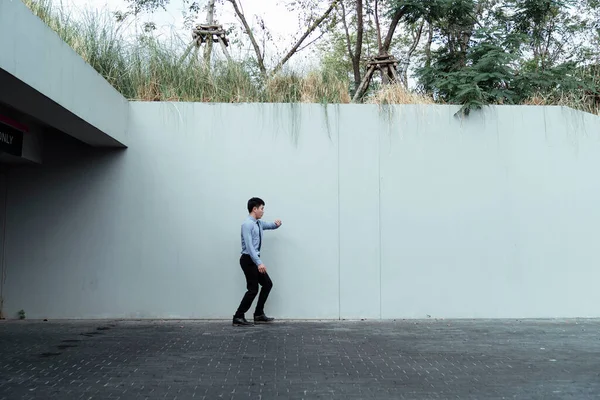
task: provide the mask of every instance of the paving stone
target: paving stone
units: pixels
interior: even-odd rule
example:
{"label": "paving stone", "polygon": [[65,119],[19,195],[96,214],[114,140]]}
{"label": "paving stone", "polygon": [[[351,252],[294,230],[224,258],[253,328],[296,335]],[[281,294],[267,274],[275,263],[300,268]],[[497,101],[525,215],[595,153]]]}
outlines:
{"label": "paving stone", "polygon": [[0,321],[0,399],[266,399],[275,398],[298,399],[422,399],[541,398],[548,399],[600,397],[600,320],[471,320],[293,322],[285,321],[252,327],[232,327],[229,321],[170,321]]}

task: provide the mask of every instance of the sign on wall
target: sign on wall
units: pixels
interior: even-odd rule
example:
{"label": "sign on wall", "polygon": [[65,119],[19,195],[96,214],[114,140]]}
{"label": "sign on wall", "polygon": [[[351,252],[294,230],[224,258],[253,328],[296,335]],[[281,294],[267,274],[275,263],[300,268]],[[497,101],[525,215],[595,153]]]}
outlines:
{"label": "sign on wall", "polygon": [[0,152],[4,152],[19,157],[22,155],[23,138],[23,134],[27,129],[27,128],[19,124],[12,121],[6,117],[0,115]]}

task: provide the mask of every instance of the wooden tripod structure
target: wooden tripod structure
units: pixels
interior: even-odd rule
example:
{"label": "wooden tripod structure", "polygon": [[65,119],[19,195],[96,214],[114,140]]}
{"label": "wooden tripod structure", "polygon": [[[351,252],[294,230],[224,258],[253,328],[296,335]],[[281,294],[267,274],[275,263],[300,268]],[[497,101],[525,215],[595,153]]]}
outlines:
{"label": "wooden tripod structure", "polygon": [[351,102],[355,102],[361,98],[367,90],[375,72],[378,69],[381,73],[383,83],[394,83],[399,81],[396,69],[398,65],[399,61],[395,59],[393,55],[382,55],[371,58],[367,64],[367,71],[356,92]]}
{"label": "wooden tripod structure", "polygon": [[221,25],[207,25],[199,24],[192,31],[192,42],[188,47],[181,58],[180,62],[186,58],[194,47],[198,50],[202,44],[211,41],[214,43],[219,43],[228,61],[232,61],[227,48],[229,45],[229,41],[226,36],[226,32]]}

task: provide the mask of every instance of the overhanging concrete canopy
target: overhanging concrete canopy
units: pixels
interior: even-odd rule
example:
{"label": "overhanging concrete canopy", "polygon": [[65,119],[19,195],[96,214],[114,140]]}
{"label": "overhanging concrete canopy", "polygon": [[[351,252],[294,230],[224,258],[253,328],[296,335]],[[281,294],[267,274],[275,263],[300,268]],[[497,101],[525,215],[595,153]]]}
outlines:
{"label": "overhanging concrete canopy", "polygon": [[129,114],[129,102],[65,43],[44,23],[38,18],[19,0],[2,0],[0,4],[0,103],[92,146],[101,147],[126,147],[126,133]]}

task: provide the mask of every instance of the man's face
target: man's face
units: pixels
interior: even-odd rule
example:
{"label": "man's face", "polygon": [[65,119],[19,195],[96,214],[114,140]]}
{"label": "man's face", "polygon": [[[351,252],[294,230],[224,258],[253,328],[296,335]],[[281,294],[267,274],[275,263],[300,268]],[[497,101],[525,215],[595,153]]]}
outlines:
{"label": "man's face", "polygon": [[257,219],[261,219],[263,217],[264,211],[264,205],[259,206],[261,207],[256,207],[255,210],[255,214]]}

